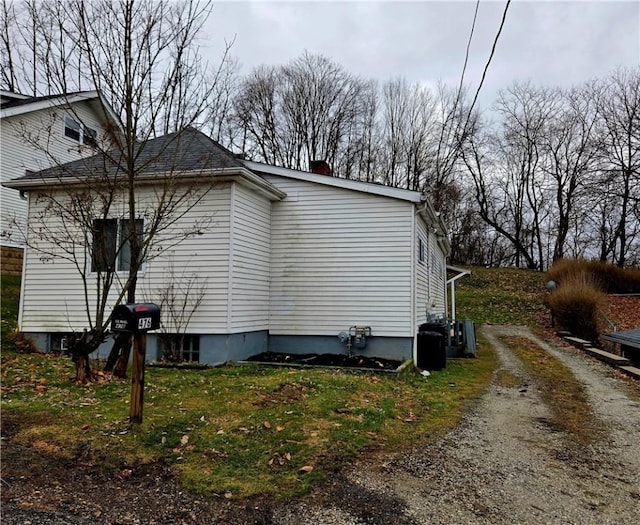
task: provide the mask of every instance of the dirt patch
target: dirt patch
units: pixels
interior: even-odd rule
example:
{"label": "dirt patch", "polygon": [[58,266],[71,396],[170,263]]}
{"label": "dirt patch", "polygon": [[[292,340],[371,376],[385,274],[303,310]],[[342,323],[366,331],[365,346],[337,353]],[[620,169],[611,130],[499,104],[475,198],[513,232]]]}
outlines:
{"label": "dirt patch", "polygon": [[285,404],[306,399],[310,390],[312,390],[311,387],[305,385],[294,383],[286,383],[281,385],[268,394],[260,394],[261,400],[255,404],[259,406],[268,406],[281,404]]}
{"label": "dirt patch", "polygon": [[392,371],[397,369],[402,363],[398,361],[374,357],[370,357],[359,355],[333,354],[296,354],[272,352],[265,352],[249,357],[247,361],[266,363],[287,364],[351,368],[358,368],[376,370],[385,370]]}

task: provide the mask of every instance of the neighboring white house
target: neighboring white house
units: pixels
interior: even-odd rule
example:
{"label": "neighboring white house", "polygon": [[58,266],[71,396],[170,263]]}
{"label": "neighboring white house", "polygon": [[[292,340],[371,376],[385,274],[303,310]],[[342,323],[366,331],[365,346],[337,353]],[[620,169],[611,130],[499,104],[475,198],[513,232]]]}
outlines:
{"label": "neighboring white house", "polygon": [[[353,350],[364,354],[401,360],[414,356],[418,328],[429,316],[446,317],[446,258],[450,249],[443,222],[422,193],[288,169],[239,159],[203,134],[191,129],[183,134],[179,144],[170,143],[171,135],[148,142],[148,155],[157,152],[186,178],[191,175],[204,184],[216,183],[197,205],[171,226],[176,232],[208,219],[208,227],[146,263],[138,279],[139,298],[159,303],[160,291],[176,270],[199,279],[204,295],[187,328],[189,357],[209,364],[240,359],[268,350],[297,353],[320,352],[343,353],[348,350],[338,336],[354,327],[365,327],[366,347]],[[26,251],[19,320],[20,329],[43,349],[55,349],[60,333],[84,329],[85,313],[82,288],[76,269],[66,261],[42,257],[29,247]],[[28,194],[31,228],[36,226],[46,201],[37,198],[40,192],[58,187],[62,199],[66,188],[65,178],[54,169],[28,174],[6,185]],[[154,198],[154,181],[168,171],[165,162],[153,161],[136,189],[139,202]],[[156,335],[149,334],[148,359],[160,358]],[[87,160],[66,165],[65,171],[87,170]],[[114,217],[114,221],[126,217],[124,199]],[[148,220],[141,209],[140,222]]]}
{"label": "neighboring white house", "polygon": [[[95,154],[94,144],[105,142],[114,126],[115,119],[109,107],[95,90],[67,94],[33,97],[6,91],[0,91],[0,174],[2,183],[24,175],[26,170],[37,171],[56,164],[67,162]],[[20,191],[2,186],[0,196],[1,207],[0,220],[0,245],[21,247],[24,243],[23,235],[26,222],[27,202]]]}

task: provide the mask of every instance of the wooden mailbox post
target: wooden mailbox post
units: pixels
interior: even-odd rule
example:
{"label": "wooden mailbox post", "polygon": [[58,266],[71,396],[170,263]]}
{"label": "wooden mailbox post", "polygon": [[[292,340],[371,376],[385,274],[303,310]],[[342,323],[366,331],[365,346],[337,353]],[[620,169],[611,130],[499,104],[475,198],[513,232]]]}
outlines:
{"label": "wooden mailbox post", "polygon": [[134,304],[119,305],[114,308],[112,315],[111,330],[115,332],[125,332],[133,334],[134,340],[134,348],[132,372],[132,383],[129,419],[132,423],[141,423],[143,414],[144,388],[144,379],[146,355],[146,332],[160,328],[160,308],[152,303],[136,303]]}

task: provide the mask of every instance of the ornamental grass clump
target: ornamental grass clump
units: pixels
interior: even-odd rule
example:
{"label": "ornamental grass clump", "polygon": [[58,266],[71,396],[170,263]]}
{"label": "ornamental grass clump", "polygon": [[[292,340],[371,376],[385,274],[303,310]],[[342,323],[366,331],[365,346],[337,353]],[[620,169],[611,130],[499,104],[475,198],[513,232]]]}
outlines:
{"label": "ornamental grass clump", "polygon": [[621,268],[612,264],[600,261],[591,261],[584,259],[563,259],[555,262],[552,267],[548,270],[547,275],[548,280],[552,280],[559,284],[570,280],[580,275],[586,275],[597,284],[600,289],[607,293],[614,294],[629,294],[640,293],[640,268]]}
{"label": "ornamental grass clump", "polygon": [[597,339],[599,335],[598,322],[603,318],[602,313],[605,302],[605,295],[599,288],[597,281],[585,273],[575,273],[577,274],[565,277],[554,291],[548,295],[545,302],[550,309],[557,327],[569,331],[576,336],[592,341]]}

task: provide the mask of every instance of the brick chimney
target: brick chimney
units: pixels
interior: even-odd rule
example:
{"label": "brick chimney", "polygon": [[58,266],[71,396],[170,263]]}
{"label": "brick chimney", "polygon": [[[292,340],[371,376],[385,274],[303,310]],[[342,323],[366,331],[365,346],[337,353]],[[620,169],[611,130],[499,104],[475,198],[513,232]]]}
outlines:
{"label": "brick chimney", "polygon": [[332,176],[331,169],[327,161],[323,160],[311,160],[309,163],[310,168],[310,172],[317,174],[328,176]]}

